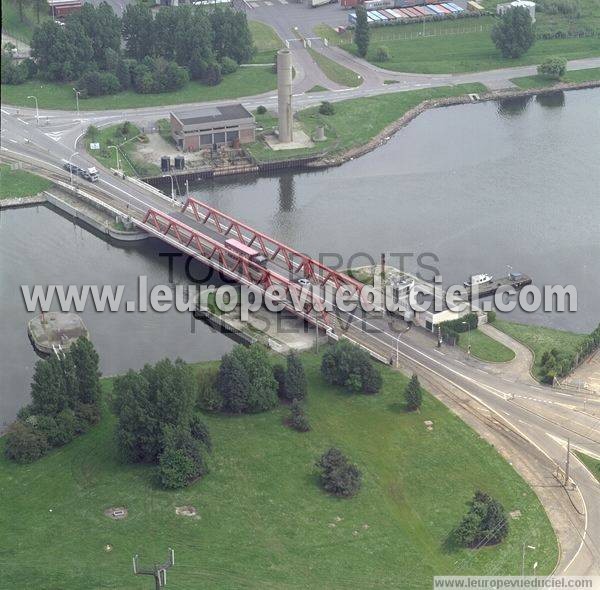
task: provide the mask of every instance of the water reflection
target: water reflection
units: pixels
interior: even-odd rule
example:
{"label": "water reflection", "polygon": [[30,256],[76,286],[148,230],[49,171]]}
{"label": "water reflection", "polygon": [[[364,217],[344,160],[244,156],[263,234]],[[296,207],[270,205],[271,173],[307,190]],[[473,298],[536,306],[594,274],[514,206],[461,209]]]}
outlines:
{"label": "water reflection", "polygon": [[548,108],[552,108],[563,107],[565,104],[565,93],[562,91],[550,92],[552,93],[541,94],[536,96],[536,102],[542,106]]}
{"label": "water reflection", "polygon": [[508,118],[522,114],[526,111],[529,104],[532,100],[533,96],[522,96],[518,97],[512,97],[499,100],[497,104],[498,105],[497,109],[498,113],[501,117]]}
{"label": "water reflection", "polygon": [[285,173],[279,177],[279,203],[280,211],[288,212],[294,209],[295,186],[294,188],[294,175],[291,173]]}

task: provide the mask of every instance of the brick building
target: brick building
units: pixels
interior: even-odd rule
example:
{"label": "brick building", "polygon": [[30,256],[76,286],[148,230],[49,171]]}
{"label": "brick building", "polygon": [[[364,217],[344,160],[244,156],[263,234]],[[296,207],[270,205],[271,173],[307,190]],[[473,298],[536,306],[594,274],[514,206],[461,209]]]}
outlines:
{"label": "brick building", "polygon": [[201,149],[225,145],[235,145],[253,142],[255,138],[255,123],[253,115],[240,104],[212,107],[205,107],[183,112],[170,112],[170,119],[172,136],[177,146],[183,151],[197,151]]}
{"label": "brick building", "polygon": [[83,4],[83,0],[47,0],[50,13],[55,20],[63,19],[71,13],[81,10]]}

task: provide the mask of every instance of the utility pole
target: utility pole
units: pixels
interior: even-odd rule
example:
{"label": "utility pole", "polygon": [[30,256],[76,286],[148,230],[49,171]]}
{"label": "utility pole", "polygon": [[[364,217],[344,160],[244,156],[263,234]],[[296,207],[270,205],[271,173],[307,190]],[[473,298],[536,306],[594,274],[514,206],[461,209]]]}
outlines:
{"label": "utility pole", "polygon": [[568,437],[567,442],[567,455],[566,459],[565,476],[565,486],[567,486],[569,482],[570,459],[570,440]]}
{"label": "utility pole", "polygon": [[149,575],[154,577],[155,583],[155,590],[160,590],[166,586],[167,580],[167,570],[171,568],[174,564],[174,550],[170,548],[168,549],[169,555],[167,561],[161,564],[153,564],[152,568],[139,568],[139,559],[137,553],[133,558],[133,571],[135,575]]}

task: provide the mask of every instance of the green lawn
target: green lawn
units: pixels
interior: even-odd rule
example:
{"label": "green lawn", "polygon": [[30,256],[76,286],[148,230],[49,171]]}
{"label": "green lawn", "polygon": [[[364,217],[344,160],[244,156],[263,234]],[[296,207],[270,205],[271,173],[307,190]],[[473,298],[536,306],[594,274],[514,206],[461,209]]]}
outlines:
{"label": "green lawn", "polygon": [[305,92],[308,92],[306,93],[321,92],[328,91],[328,89],[320,85],[315,85]]}
{"label": "green lawn", "polygon": [[[33,30],[37,24],[37,15],[32,3],[23,1],[23,21],[21,21],[17,3],[10,0],[2,0],[1,6],[2,8],[2,30],[22,42],[29,43],[32,36]],[[41,4],[39,16],[41,22],[50,18],[48,11],[47,4]]]}
{"label": "green lawn", "polygon": [[254,63],[274,63],[274,55],[277,50],[283,47],[283,43],[273,28],[261,22],[249,20],[248,23],[256,49],[256,53],[252,61]]}
{"label": "green lawn", "polygon": [[588,455],[578,451],[575,451],[575,453],[580,460],[585,464],[595,477],[600,484],[600,460],[593,458]]}
{"label": "green lawn", "polygon": [[297,112],[296,117],[309,135],[313,134],[317,126],[325,126],[327,139],[310,148],[283,151],[272,151],[265,143],[259,141],[247,147],[256,158],[261,161],[300,157],[312,154],[318,154],[326,151],[330,154],[337,153],[365,144],[387,126],[424,100],[475,93],[482,93],[486,91],[485,85],[477,84],[465,84],[412,91],[393,93],[371,97],[345,100],[335,103],[335,114],[331,116],[323,116],[318,113],[318,107],[313,107]]}
{"label": "green lawn", "polygon": [[23,170],[11,170],[9,165],[0,165],[0,199],[6,199],[32,196],[49,189],[52,185],[50,181]]}
{"label": "green lawn", "polygon": [[577,347],[586,336],[585,334],[579,334],[540,326],[521,324],[499,319],[495,319],[493,325],[529,348],[534,353],[534,365],[532,370],[534,377],[539,378],[539,365],[544,351],[554,348],[568,352],[575,351]]}
{"label": "green lawn", "polygon": [[477,329],[471,330],[470,335],[466,333],[461,334],[459,340],[459,347],[467,352],[469,341],[471,345],[471,355],[483,361],[492,362],[505,362],[510,361],[515,358],[515,353],[509,348]]}
{"label": "green lawn", "polygon": [[[117,169],[117,158],[115,149],[107,147],[116,145],[119,149],[119,166],[127,176],[148,176],[160,174],[160,167],[156,164],[146,162],[135,156],[136,149],[140,144],[140,130],[135,125],[131,125],[127,136],[122,135],[122,125],[114,125],[100,129],[97,137],[93,138],[86,137],[85,144],[87,152],[105,166],[113,169]],[[100,144],[100,150],[92,150],[89,145],[92,141]]]}
{"label": "green lawn", "polygon": [[356,87],[361,85],[363,81],[361,77],[355,72],[341,65],[311,48],[308,48],[309,53],[313,59],[326,76],[332,81],[343,86],[350,87]]}
{"label": "green lawn", "polygon": [[575,83],[600,80],[600,68],[589,68],[591,69],[573,70],[567,72],[560,82],[555,81],[543,76],[535,75],[533,76],[514,78],[510,80],[522,89],[541,88],[552,86],[561,82],[566,82]]}
{"label": "green lawn", "polygon": [[[80,99],[80,110],[98,110],[135,108],[187,103],[243,97],[269,91],[276,87],[276,76],[270,66],[239,68],[235,73],[227,75],[218,86],[207,86],[194,81],[190,82],[182,89],[172,92],[157,94],[139,94],[132,91],[121,92],[114,95]],[[40,109],[64,109],[75,110],[75,99],[71,84],[43,83],[34,79],[21,85],[1,85],[2,102],[19,106],[32,106],[32,101],[26,98],[30,95],[37,96]]]}
{"label": "green lawn", "polygon": [[[371,39],[367,59],[379,66],[393,71],[423,73],[456,73],[480,71],[541,63],[546,57],[558,55],[570,60],[593,56],[600,56],[600,43],[598,37],[538,40],[525,55],[517,59],[504,59],[492,42],[489,33],[496,19],[490,16],[475,19],[449,20],[435,23],[380,27],[371,28]],[[600,30],[600,2],[584,2],[589,15],[577,21],[582,26],[594,26]],[[537,24],[538,30],[555,30],[565,26],[566,20],[562,17],[551,18],[540,13]],[[353,43],[348,43],[349,36],[341,37],[332,30],[326,34],[330,41],[355,54],[357,49]],[[388,47],[391,59],[385,62],[375,62],[376,51],[381,46]],[[453,34],[462,28],[474,31],[463,34]],[[435,32],[437,36],[428,36]],[[426,36],[421,36],[424,31]]]}
{"label": "green lawn", "polygon": [[[179,590],[249,588],[297,589],[390,588],[430,588],[433,574],[519,574],[522,538],[538,548],[527,554],[527,572],[537,560],[539,574],[550,574],[558,557],[557,541],[536,495],[496,451],[441,404],[427,394],[420,413],[405,413],[399,399],[407,379],[383,366],[384,390],[377,396],[349,395],[326,386],[319,375],[319,356],[303,354],[309,381],[308,411],[313,430],[300,435],[282,424],[287,408],[259,415],[230,417],[207,416],[214,444],[210,475],[184,491],[166,492],[155,486],[151,467],[124,465],[117,460],[114,417],[105,410],[101,424],[66,447],[29,466],[17,466],[0,457],[0,527],[3,532],[3,585],[13,588],[88,590],[92,588],[146,589],[152,579],[132,576],[131,557],[138,552],[143,565],[165,560],[167,547],[174,547],[177,562],[169,573],[169,585]],[[520,510],[523,516],[510,522],[510,534],[502,545],[475,551],[454,548],[445,541],[466,510],[465,503],[479,487],[500,500],[508,511]],[[355,498],[342,500],[328,496],[320,489],[312,464],[330,444],[340,446],[363,471],[363,488]],[[102,514],[110,506],[127,506],[129,518],[115,522]],[[191,504],[198,509],[199,519],[176,516],[174,507]],[[425,430],[424,419],[434,421],[433,431]]]}

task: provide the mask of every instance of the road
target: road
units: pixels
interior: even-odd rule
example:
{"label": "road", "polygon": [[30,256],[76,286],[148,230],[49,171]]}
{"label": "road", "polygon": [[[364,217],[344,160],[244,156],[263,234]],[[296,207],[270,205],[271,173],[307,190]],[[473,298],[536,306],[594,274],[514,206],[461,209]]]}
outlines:
{"label": "road", "polygon": [[[491,439],[497,447],[515,466],[536,490],[547,510],[560,539],[562,550],[558,573],[600,574],[600,485],[575,457],[571,457],[571,477],[577,487],[569,492],[554,477],[557,465],[565,465],[567,439],[576,448],[600,457],[600,435],[596,407],[600,411],[598,400],[589,400],[585,406],[582,397],[533,384],[505,380],[502,375],[490,373],[476,363],[462,360],[443,349],[439,350],[415,330],[401,336],[389,326],[386,317],[370,317],[364,320],[346,315],[339,319],[337,331],[341,335],[340,325],[352,320],[345,334],[383,357],[398,363],[404,370],[417,372],[428,388],[481,433]],[[34,162],[38,168],[61,173],[60,161],[72,155],[77,137],[90,120],[103,125],[123,117],[123,113],[86,114],[86,121],[67,121],[65,112],[38,125],[31,110],[17,114],[13,108],[2,107],[2,155]],[[175,206],[167,199],[102,170],[98,186],[106,195],[106,200],[123,211],[141,217],[150,206],[172,215]],[[71,161],[81,166],[96,164],[82,149]],[[137,121],[151,120],[159,112],[155,109],[141,109],[136,112]],[[194,227],[195,220],[190,217],[185,222]]]}

